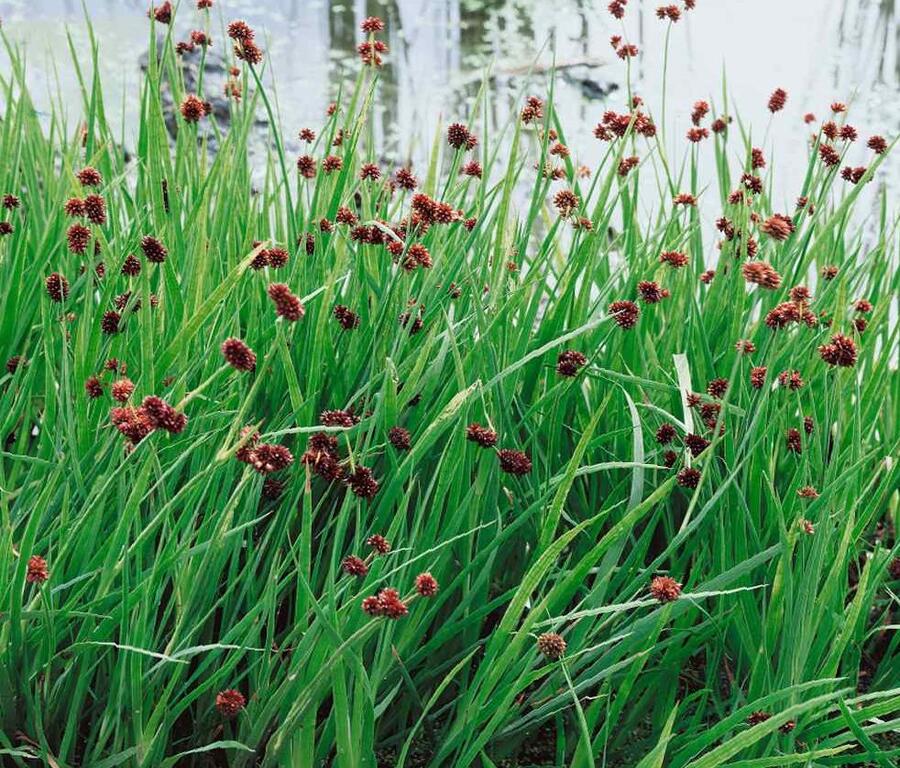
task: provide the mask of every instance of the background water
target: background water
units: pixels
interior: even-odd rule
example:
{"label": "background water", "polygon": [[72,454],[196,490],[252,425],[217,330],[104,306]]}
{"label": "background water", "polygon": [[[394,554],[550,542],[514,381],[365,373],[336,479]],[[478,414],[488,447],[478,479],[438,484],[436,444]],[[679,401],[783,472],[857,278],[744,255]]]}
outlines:
{"label": "background water", "polygon": [[[282,124],[289,136],[302,126],[319,127],[340,83],[348,83],[355,74],[360,19],[372,14],[384,17],[391,51],[382,72],[382,85],[375,127],[386,155],[422,156],[430,143],[438,120],[465,119],[483,74],[490,69],[493,90],[489,105],[492,118],[501,121],[518,108],[517,92],[543,93],[553,56],[564,66],[556,84],[556,101],[576,163],[593,164],[602,150],[590,133],[605,108],[624,108],[623,66],[610,49],[609,37],[624,30],[606,11],[607,0],[353,0],[344,3],[324,0],[216,0],[213,16],[215,48],[225,50],[222,22],[241,17],[257,29],[267,54],[268,74],[276,81]],[[897,0],[698,0],[697,7],[672,28],[667,75],[667,137],[672,152],[683,151],[691,104],[702,97],[721,105],[724,74],[728,97],[745,123],[754,126],[754,144],[764,144],[777,169],[775,191],[790,211],[805,165],[804,143],[810,134],[801,117],[807,110],[824,119],[833,99],[851,104],[850,121],[864,137],[876,132],[895,137],[900,126],[900,27]],[[80,0],[0,0],[0,18],[9,37],[27,47],[29,80],[44,108],[59,85],[74,122],[80,109],[74,74],[68,65],[67,26],[80,48],[86,40]],[[100,44],[107,110],[132,146],[137,110],[138,59],[147,46],[146,0],[86,0]],[[666,25],[654,18],[655,1],[630,0],[623,26],[627,37],[640,46],[641,56],[633,62],[633,77],[659,123]],[[176,27],[179,40],[200,21],[192,0],[183,0]],[[770,121],[766,100],[775,86],[789,90],[787,109]],[[893,157],[879,179],[900,190],[900,161]],[[856,149],[859,164],[869,159],[861,141]],[[535,61],[537,72],[528,82],[524,74]]]}

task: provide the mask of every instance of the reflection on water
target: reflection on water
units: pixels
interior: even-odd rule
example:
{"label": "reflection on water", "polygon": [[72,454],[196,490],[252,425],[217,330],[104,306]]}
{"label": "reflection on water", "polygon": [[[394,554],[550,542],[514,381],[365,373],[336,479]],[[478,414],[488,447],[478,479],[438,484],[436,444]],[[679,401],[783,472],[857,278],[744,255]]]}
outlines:
{"label": "reflection on water", "polygon": [[[213,38],[223,51],[222,21],[240,16],[260,30],[268,56],[269,73],[276,80],[282,123],[290,136],[302,125],[318,126],[340,83],[353,78],[360,20],[371,13],[386,19],[391,50],[382,73],[382,88],[375,119],[376,136],[387,152],[413,147],[414,156],[422,154],[431,141],[437,120],[465,119],[483,74],[489,66],[494,97],[489,101],[490,117],[501,122],[516,108],[512,96],[523,89],[540,93],[546,86],[546,70],[554,60],[566,66],[556,81],[556,105],[578,162],[590,165],[599,158],[600,148],[590,134],[605,106],[623,107],[623,66],[609,47],[609,36],[624,33],[642,49],[632,68],[637,88],[659,120],[665,26],[654,17],[655,2],[631,2],[623,26],[607,13],[605,0],[266,0],[220,0],[215,5]],[[865,135],[874,131],[896,136],[900,117],[897,0],[698,0],[697,9],[672,29],[667,78],[667,134],[670,145],[681,149],[691,103],[703,97],[721,105],[723,71],[730,101],[737,100],[743,120],[755,126],[776,156],[779,172],[776,187],[789,200],[798,183],[807,131],[800,117],[809,110],[824,118],[830,102],[839,99],[851,103],[851,120]],[[72,110],[79,109],[73,73],[66,66],[65,24],[70,24],[76,41],[87,40],[81,20],[81,0],[0,0],[0,14],[7,34],[28,45],[31,82],[40,98],[54,91],[57,77]],[[146,0],[86,0],[100,43],[108,115],[119,115],[128,144],[137,111],[137,62],[147,43]],[[770,123],[765,107],[768,94],[779,85],[791,93],[787,110]],[[179,37],[199,22],[191,0],[184,0],[177,27]],[[897,157],[884,172],[900,188]],[[538,68],[530,86],[524,74],[535,60]]]}

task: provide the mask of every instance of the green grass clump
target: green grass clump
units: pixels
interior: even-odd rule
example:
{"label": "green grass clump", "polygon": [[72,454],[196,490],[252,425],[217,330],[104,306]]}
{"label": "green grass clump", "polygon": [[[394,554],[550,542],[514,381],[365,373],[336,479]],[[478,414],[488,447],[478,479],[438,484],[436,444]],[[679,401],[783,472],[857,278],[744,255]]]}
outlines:
{"label": "green grass clump", "polygon": [[[415,192],[359,176],[376,155],[369,117],[377,70],[364,67],[308,148],[317,172],[304,178],[275,130],[262,157],[248,155],[257,114],[277,115],[256,67],[239,61],[241,100],[232,100],[230,130],[203,116],[218,141],[214,156],[180,115],[174,141],[167,134],[160,89],[185,99],[171,33],[142,82],[140,136],[129,163],[107,120],[95,47],[72,58],[82,84],[83,122],[37,114],[24,83],[23,58],[8,42],[0,139],[0,191],[21,198],[4,216],[15,231],[0,238],[0,351],[10,362],[0,387],[0,753],[9,765],[111,766],[672,766],[893,765],[900,754],[900,644],[897,633],[897,351],[898,219],[882,189],[872,215],[860,216],[858,197],[875,189],[883,154],[868,153],[868,170],[856,186],[820,159],[821,134],[810,149],[801,208],[773,221],[772,168],[753,169],[752,141],[737,119],[675,158],[645,121],[626,114],[601,163],[586,178],[555,144],[566,141],[548,92],[523,120],[490,126],[479,96],[467,123],[478,145],[454,150],[439,131]],[[83,254],[68,248],[66,200],[102,195]],[[257,355],[252,372],[229,367],[219,348],[229,338],[241,338]],[[306,308],[301,319],[276,318],[270,285],[283,284]],[[68,294],[54,303],[44,286],[51,272],[67,278]],[[154,264],[140,247],[144,236],[159,238],[168,256]],[[492,448],[466,438],[473,422],[500,436]],[[714,157],[715,185],[703,185],[699,156]],[[669,293],[655,304],[639,300],[644,281]],[[259,266],[275,246],[288,249],[287,264]],[[86,188],[76,175],[87,166],[100,171],[101,184]],[[744,265],[756,266],[769,289],[745,281]],[[128,255],[137,256],[139,275],[121,274]],[[680,192],[699,204],[673,205]]]}

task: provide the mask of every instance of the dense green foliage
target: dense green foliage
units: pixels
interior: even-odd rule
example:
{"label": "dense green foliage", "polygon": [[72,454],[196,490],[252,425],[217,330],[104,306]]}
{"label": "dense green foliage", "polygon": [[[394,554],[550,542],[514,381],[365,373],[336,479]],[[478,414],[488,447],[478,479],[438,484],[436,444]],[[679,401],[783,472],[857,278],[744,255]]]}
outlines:
{"label": "dense green foliage", "polygon": [[[897,496],[898,324],[888,316],[898,294],[898,218],[883,191],[871,216],[854,212],[859,195],[878,186],[878,154],[860,185],[849,184],[810,147],[803,208],[783,241],[759,231],[773,210],[766,173],[761,193],[728,202],[751,163],[751,144],[737,120],[699,144],[636,135],[634,119],[588,178],[550,147],[566,137],[553,112],[551,82],[540,117],[496,127],[482,119],[485,90],[466,121],[480,141],[470,152],[449,147],[440,127],[415,192],[360,178],[360,167],[376,158],[368,115],[378,70],[363,67],[309,147],[319,170],[304,179],[275,133],[265,157],[247,157],[255,115],[275,113],[256,68],[240,62],[242,94],[212,156],[180,115],[174,141],[166,130],[159,90],[170,82],[181,103],[179,64],[171,34],[142,82],[140,139],[129,163],[107,122],[95,48],[72,55],[83,81],[83,125],[35,113],[16,50],[2,79],[0,192],[20,196],[21,207],[2,212],[15,230],[0,239],[0,355],[23,357],[0,378],[0,749],[10,764],[66,766],[281,765],[630,765],[675,767],[890,764],[900,755],[900,649],[897,637]],[[188,417],[183,432],[156,429],[130,449],[111,421],[112,357],[126,363],[135,405],[156,394]],[[312,434],[335,436],[344,474],[369,466],[380,486],[371,501],[317,475],[315,459],[300,460]],[[67,248],[67,199],[101,193],[107,212],[83,255]],[[409,597],[421,572],[434,574],[439,592],[408,601],[408,614],[396,619],[366,615],[361,600],[388,586]],[[241,429],[292,450],[294,463],[266,479],[234,454],[254,446]],[[465,439],[473,421],[497,430],[500,448],[525,451],[534,466],[526,475],[503,473],[496,451]],[[398,228],[420,192],[477,221]],[[771,291],[744,280],[750,237],[783,280]],[[399,259],[334,220],[343,205],[386,242],[407,235]],[[306,305],[299,322],[277,319],[266,289],[284,282]],[[254,372],[225,365],[219,347],[229,336],[243,339],[258,355]],[[829,366],[818,350],[840,332],[858,349],[854,366]],[[365,577],[342,572],[345,556],[368,558],[374,533],[388,538],[392,551],[368,559]],[[285,267],[255,270],[256,240],[291,251]],[[660,602],[647,589],[657,575],[669,575],[684,589],[676,601]],[[772,331],[765,315],[787,301],[807,320]],[[607,306],[617,300],[637,301],[641,311],[634,328],[622,328]],[[563,635],[567,648],[559,661],[541,656],[535,638],[549,631]],[[247,706],[225,719],[215,697],[226,688],[240,690]],[[573,378],[557,374],[557,356],[570,349],[587,356]],[[671,294],[656,304],[638,302],[639,281],[656,281]],[[146,234],[165,243],[169,257],[155,265],[140,255]],[[351,408],[359,423],[322,429],[320,413]],[[52,302],[43,282],[54,271],[69,279],[68,297]],[[434,266],[403,269],[412,243],[425,245]],[[576,193],[576,210],[562,218],[552,201],[562,188]],[[104,332],[103,316],[128,291],[115,334]],[[90,165],[103,176],[96,190],[82,187],[75,174]],[[675,479],[686,464],[702,471],[695,490]],[[712,442],[692,457],[681,441],[688,432]],[[361,317],[346,331],[332,314],[340,304]],[[698,173],[699,155],[716,159],[712,187]],[[659,261],[671,249],[689,255],[682,269]],[[409,430],[409,449],[390,444],[390,429]],[[139,276],[120,274],[129,253],[142,262]],[[777,383],[782,371],[799,371],[801,389]],[[654,438],[662,423],[676,427],[671,446]],[[726,216],[736,235],[723,238],[712,224]],[[472,159],[484,167],[481,178],[458,173]],[[622,176],[619,161],[634,154],[643,162]],[[751,368],[768,368],[762,388],[751,386]],[[562,169],[559,181],[537,172],[547,161]],[[32,555],[45,558],[49,579],[33,572]],[[677,193],[693,194],[699,205],[672,205]],[[326,174],[321,161],[330,153],[343,167]],[[810,301],[789,291],[808,284]],[[97,399],[84,385],[98,376]],[[788,448],[792,428],[802,452]],[[718,259],[713,279],[699,278]]]}

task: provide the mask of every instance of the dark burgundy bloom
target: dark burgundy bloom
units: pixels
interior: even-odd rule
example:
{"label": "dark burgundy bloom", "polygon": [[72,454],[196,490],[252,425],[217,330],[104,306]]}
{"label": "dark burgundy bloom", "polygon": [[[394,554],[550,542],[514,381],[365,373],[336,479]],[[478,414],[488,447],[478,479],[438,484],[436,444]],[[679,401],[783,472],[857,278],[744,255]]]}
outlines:
{"label": "dark burgundy bloom", "polygon": [[354,471],[347,476],[346,482],[353,494],[361,498],[369,500],[375,496],[380,487],[378,482],[375,478],[371,469],[358,464]]}
{"label": "dark burgundy bloom", "polygon": [[297,158],[297,169],[302,177],[310,179],[314,178],[316,174],[316,162],[314,158],[309,155],[303,155]]}
{"label": "dark burgundy bloom", "polygon": [[660,6],[656,10],[657,17],[662,20],[668,19],[674,23],[680,19],[681,15],[681,10],[677,5]]}
{"label": "dark burgundy bloom", "polygon": [[81,185],[86,186],[98,186],[102,184],[102,176],[99,171],[91,167],[85,167],[76,174],[76,177]]}
{"label": "dark burgundy bloom", "polygon": [[887,142],[881,135],[876,135],[869,138],[867,142],[867,147],[877,154],[884,154],[887,149]]}
{"label": "dark burgundy bloom", "polygon": [[336,305],[333,311],[333,315],[340,325],[345,330],[351,330],[359,326],[360,322],[360,316],[343,305]]}
{"label": "dark burgundy bloom", "polygon": [[349,555],[342,560],[341,567],[342,571],[346,574],[359,577],[363,577],[367,575],[369,568],[365,561],[360,557],[353,555]]}
{"label": "dark burgundy bloom", "polygon": [[256,364],[256,356],[246,343],[239,339],[235,338],[229,338],[224,341],[221,346],[222,353],[226,360],[231,366],[240,371],[251,371],[255,370]]}
{"label": "dark burgundy bloom", "polygon": [[625,300],[619,300],[611,303],[608,308],[608,312],[612,317],[615,323],[625,330],[630,329],[635,326],[640,315],[640,309],[638,305],[631,301]]}
{"label": "dark burgundy bloom", "polygon": [[693,489],[696,488],[702,475],[698,469],[691,467],[685,467],[679,471],[675,479],[680,486]]}
{"label": "dark burgundy bloom", "polygon": [[707,386],[707,393],[711,396],[720,399],[726,393],[728,386],[728,379],[722,378],[717,378],[710,381]]}
{"label": "dark burgundy bloom", "polygon": [[852,125],[846,124],[841,126],[838,133],[839,137],[844,141],[853,142],[858,138],[858,132]]}
{"label": "dark burgundy bloom", "polygon": [[147,235],[142,237],[140,244],[141,249],[145,257],[149,262],[159,264],[164,262],[168,255],[168,251],[159,239],[151,235]]}
{"label": "dark burgundy bloom", "polygon": [[762,710],[758,710],[751,713],[747,718],[747,722],[750,726],[754,726],[766,721],[771,718],[771,714]]}
{"label": "dark burgundy bloom", "polygon": [[121,269],[121,273],[126,276],[134,277],[140,274],[141,268],[141,261],[133,254],[128,254],[124,260]]}
{"label": "dark burgundy bloom", "polygon": [[2,207],[11,211],[16,209],[20,206],[21,202],[19,197],[13,194],[8,193],[3,195],[2,200]]}
{"label": "dark burgundy bloom", "polygon": [[699,435],[693,433],[689,433],[685,437],[684,441],[686,446],[694,457],[698,456],[710,445],[710,441]]}
{"label": "dark burgundy bloom", "polygon": [[447,135],[448,144],[456,149],[466,146],[469,139],[470,133],[467,127],[460,123],[453,123],[448,126]]}
{"label": "dark burgundy bloom", "polygon": [[846,367],[851,367],[855,365],[857,358],[857,352],[856,345],[852,338],[842,334],[833,335],[829,344],[819,346],[819,353],[823,361],[833,366]]}
{"label": "dark burgundy bloom", "polygon": [[762,148],[752,148],[751,153],[751,168],[755,170],[758,169],[765,168],[766,164]]}
{"label": "dark burgundy bloom", "polygon": [[246,706],[246,700],[242,693],[235,689],[228,689],[220,692],[216,695],[215,704],[216,708],[222,717],[229,719],[236,717]]}
{"label": "dark burgundy bloom", "polygon": [[84,225],[76,222],[71,225],[67,230],[66,235],[68,248],[72,253],[79,254],[85,254],[91,235],[90,229]]}
{"label": "dark burgundy bloom", "polygon": [[381,170],[375,163],[366,163],[361,166],[359,176],[361,180],[366,180],[377,181],[381,176]]}
{"label": "dark burgundy bloom", "polygon": [[496,432],[477,423],[471,423],[466,430],[466,439],[479,445],[485,448],[495,446],[499,437]]}
{"label": "dark burgundy bloom", "polygon": [[858,184],[864,177],[868,169],[867,167],[863,166],[853,167],[847,166],[842,169],[841,174],[842,179],[853,184]]}
{"label": "dark burgundy bloom", "polygon": [[701,282],[707,285],[711,283],[714,278],[716,273],[715,270],[706,270],[701,274],[699,278]]}
{"label": "dark burgundy bloom", "polygon": [[826,166],[832,167],[838,165],[840,162],[840,155],[834,147],[829,144],[821,144],[819,147],[819,154],[821,159]]}
{"label": "dark burgundy bloom", "polygon": [[343,160],[341,157],[333,155],[329,155],[324,158],[322,165],[323,172],[327,174],[343,169]]}
{"label": "dark burgundy bloom", "polygon": [[676,431],[674,425],[667,423],[662,423],[657,430],[655,436],[657,443],[664,445],[671,443],[676,436]]}
{"label": "dark burgundy bloom", "polygon": [[111,386],[111,396],[117,401],[123,403],[129,399],[134,391],[135,387],[132,381],[126,377],[124,377],[113,382]]}
{"label": "dark burgundy bloom", "polygon": [[235,55],[240,59],[245,61],[253,67],[261,63],[263,58],[263,53],[253,40],[246,40],[235,43],[234,48]]}
{"label": "dark burgundy bloom", "polygon": [[110,420],[119,432],[133,445],[139,442],[153,431],[154,427],[144,409],[131,407],[117,407],[110,410]]}
{"label": "dark burgundy bloom", "polygon": [[141,407],[153,428],[162,429],[172,434],[179,434],[185,427],[188,419],[184,414],[177,411],[165,401],[157,396],[153,395],[144,398]]}
{"label": "dark burgundy bloom", "polygon": [[758,366],[751,369],[750,378],[751,386],[755,389],[761,389],[764,385],[767,373],[767,367],[763,366]]}
{"label": "dark burgundy bloom", "polygon": [[625,5],[628,0],[614,0],[608,5],[608,9],[611,15],[617,19],[623,19],[625,12]]}
{"label": "dark burgundy bloom", "polygon": [[111,335],[119,333],[121,329],[120,327],[121,315],[117,312],[113,310],[109,310],[104,313],[101,320],[101,329],[104,334]]}
{"label": "dark burgundy bloom", "polygon": [[807,499],[813,500],[819,497],[818,491],[812,486],[804,486],[797,490],[798,496],[802,498]]}
{"label": "dark burgundy bloom", "polygon": [[388,440],[396,449],[405,451],[410,449],[411,445],[411,436],[408,430],[402,427],[396,426],[390,429],[388,433]]}
{"label": "dark burgundy bloom", "polygon": [[663,457],[664,465],[668,468],[672,468],[678,459],[678,455],[674,450],[670,450],[665,452]]}
{"label": "dark burgundy bloom", "polygon": [[577,195],[569,189],[563,189],[556,193],[553,199],[553,204],[557,209],[561,217],[566,218],[580,205],[580,201]]}
{"label": "dark burgundy bloom", "polygon": [[349,428],[360,422],[360,418],[349,409],[345,410],[336,409],[323,411],[320,415],[320,422],[325,426]]}
{"label": "dark burgundy bloom", "polygon": [[248,24],[242,20],[235,20],[228,25],[227,32],[228,37],[235,41],[244,42],[250,41],[254,39],[254,32]]}
{"label": "dark burgundy bloom", "polygon": [[20,355],[13,355],[6,361],[6,370],[10,375],[14,375],[21,365],[22,366],[27,365],[27,361]]}
{"label": "dark burgundy bloom", "polygon": [[766,219],[760,227],[761,231],[776,240],[781,241],[786,240],[794,230],[795,227],[791,218],[787,216],[779,214],[774,214]]}
{"label": "dark burgundy bloom", "polygon": [[709,137],[709,130],[702,127],[693,127],[687,131],[687,139],[693,143],[697,143]]}
{"label": "dark burgundy bloom", "polygon": [[430,598],[435,596],[438,590],[438,582],[429,572],[425,572],[418,575],[415,580],[415,590],[420,597]]}
{"label": "dark burgundy bloom", "polygon": [[90,376],[85,381],[84,385],[86,393],[89,399],[96,399],[102,396],[103,392],[103,388],[102,384],[97,376]]}
{"label": "dark burgundy bloom", "polygon": [[553,633],[543,633],[537,637],[537,646],[540,653],[545,657],[551,660],[557,660],[564,655],[567,645],[565,640],[559,634]]}
{"label": "dark burgundy bloom", "polygon": [[156,22],[167,25],[171,23],[172,17],[172,4],[167,0],[158,6],[151,6],[148,12],[148,17],[152,17]]}
{"label": "dark burgundy bloom", "polygon": [[742,274],[747,282],[756,284],[766,289],[773,290],[777,289],[781,283],[781,276],[768,262],[762,261],[753,261],[745,263],[742,267]]}
{"label": "dark burgundy bloom", "polygon": [[735,343],[735,350],[741,354],[751,354],[756,351],[756,347],[754,343],[749,340],[742,339]]}
{"label": "dark burgundy bloom", "polygon": [[532,463],[529,457],[524,452],[510,449],[502,449],[498,451],[498,455],[501,470],[506,473],[521,476],[529,474],[532,470]]}
{"label": "dark burgundy bloom", "polygon": [[293,464],[293,456],[289,449],[282,445],[265,443],[261,443],[252,448],[250,465],[261,474],[268,474],[282,470]]}
{"label": "dark burgundy bloom", "polygon": [[676,269],[681,268],[687,265],[688,261],[687,255],[681,252],[672,250],[674,251],[665,251],[661,253],[659,259],[661,263],[665,263]]}
{"label": "dark burgundy bloom", "polygon": [[408,191],[415,190],[418,185],[418,180],[409,168],[401,168],[396,171],[394,176],[397,186],[401,189]]}
{"label": "dark burgundy bloom", "polygon": [[63,208],[66,215],[73,218],[80,217],[85,215],[84,201],[76,197],[68,199],[64,204]]}
{"label": "dark burgundy bloom", "polygon": [[383,536],[379,534],[374,534],[366,539],[366,544],[372,548],[376,553],[382,555],[386,554],[391,550],[391,546],[388,540]]}
{"label": "dark burgundy bloom", "polygon": [[777,88],[770,97],[768,103],[768,108],[773,114],[783,109],[786,103],[788,96],[787,92],[781,88]]}
{"label": "dark burgundy bloom", "polygon": [[667,603],[677,600],[681,594],[682,589],[682,585],[671,577],[665,576],[657,576],[652,579],[649,589],[651,596],[658,601],[662,603]]}
{"label": "dark burgundy bloom", "polygon": [[45,281],[45,287],[48,295],[52,301],[60,303],[68,297],[69,293],[69,284],[67,279],[59,273],[55,272],[49,275]]}
{"label": "dark burgundy bloom", "polygon": [[794,391],[801,389],[804,385],[804,381],[799,371],[793,370],[785,370],[778,374],[778,380],[780,385],[788,388]]}
{"label": "dark burgundy bloom", "polygon": [[276,315],[290,322],[295,322],[301,319],[305,315],[305,310],[299,298],[292,293],[286,284],[274,283],[269,285],[267,292],[275,307]]}
{"label": "dark burgundy bloom", "polygon": [[38,555],[33,555],[27,560],[26,581],[29,583],[41,584],[47,581],[49,577],[49,572],[47,563],[45,559]]}
{"label": "dark burgundy bloom", "polygon": [[559,354],[556,366],[556,370],[559,375],[566,377],[573,377],[577,375],[579,371],[587,362],[586,356],[580,352],[575,350],[566,350]]}
{"label": "dark burgundy bloom", "polygon": [[654,304],[669,296],[669,290],[660,288],[658,282],[652,281],[642,281],[638,283],[638,292],[642,301],[648,304]]}
{"label": "dark burgundy bloom", "polygon": [[364,19],[360,26],[362,31],[368,34],[372,34],[383,31],[385,27],[383,20],[378,17],[371,16]]}
{"label": "dark burgundy bloom", "polygon": [[208,102],[205,102],[197,96],[193,94],[188,94],[181,103],[180,107],[180,111],[185,121],[189,123],[196,123],[211,112],[211,107]]}

